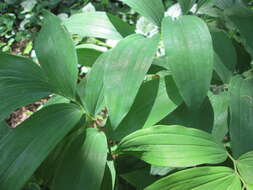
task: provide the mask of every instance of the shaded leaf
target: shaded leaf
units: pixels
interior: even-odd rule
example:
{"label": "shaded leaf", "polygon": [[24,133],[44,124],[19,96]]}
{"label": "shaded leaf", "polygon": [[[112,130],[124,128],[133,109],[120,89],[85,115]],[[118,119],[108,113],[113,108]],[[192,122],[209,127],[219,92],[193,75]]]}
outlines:
{"label": "shaded leaf", "polygon": [[178,0],[179,3],[182,10],[184,14],[187,14],[196,2],[196,0]]}
{"label": "shaded leaf", "polygon": [[211,164],[219,163],[225,161],[227,157],[225,149],[222,144],[217,141],[209,134],[205,132],[198,130],[175,125],[169,126],[165,126],[161,125],[139,130],[133,133],[122,139],[122,140],[118,146],[117,153],[122,154],[127,154],[132,155],[138,158],[143,160],[148,163],[159,166],[176,167],[185,167],[197,165],[206,163]]}
{"label": "shaded leaf", "polygon": [[0,161],[1,174],[0,172],[0,189],[9,190],[20,190],[22,187],[32,175],[42,162],[60,141],[77,123],[80,119],[82,114],[77,106],[70,104],[58,104],[56,105],[48,106],[34,114],[15,129],[12,130],[8,135],[1,139],[0,152],[1,156]]}
{"label": "shaded leaf", "polygon": [[35,41],[35,48],[36,54],[41,65],[48,78],[50,86],[55,93],[74,99],[75,97],[75,93],[78,73],[77,66],[77,57],[73,42],[70,35],[62,25],[60,19],[50,13],[46,13],[45,21]]}
{"label": "shaded leaf", "polygon": [[106,67],[105,72],[104,80],[105,88],[104,86],[105,100],[106,106],[108,107],[110,119],[113,129],[116,129],[117,127],[127,114],[131,107],[147,72],[152,62],[156,52],[159,40],[159,34],[151,38],[145,38],[140,35],[131,35],[120,42],[110,53]]}
{"label": "shaded leaf", "polygon": [[233,154],[237,159],[241,155],[249,151],[253,151],[253,145],[252,141],[253,135],[253,129],[252,125],[253,121],[253,79],[243,79],[239,76],[237,76],[232,79],[229,87],[230,95],[231,95],[230,102],[230,118],[231,118],[230,122],[229,131],[231,139],[231,145]]}
{"label": "shaded leaf", "polygon": [[166,53],[168,56],[168,61],[171,71],[173,77],[177,85],[179,91],[183,99],[189,107],[199,107],[203,102],[206,96],[210,83],[212,74],[213,66],[213,52],[212,41],[211,36],[207,27],[204,21],[197,17],[193,16],[183,16],[178,19],[174,20],[168,17],[163,20],[162,29],[162,33],[164,41]]}
{"label": "shaded leaf", "polygon": [[103,178],[107,157],[107,141],[104,133],[94,128],[87,128],[85,135],[81,134],[72,140],[72,141],[67,147],[60,165],[57,169],[55,177],[53,182],[52,189],[55,190],[61,189],[62,190],[70,190],[68,189],[78,190],[83,188],[87,189],[98,190],[100,189]]}
{"label": "shaded leaf", "polygon": [[101,185],[101,190],[114,190],[115,183],[116,177],[116,171],[114,166],[114,162],[112,161],[107,161],[104,174],[103,181]]}
{"label": "shaded leaf", "polygon": [[47,80],[40,67],[28,59],[16,56],[0,53],[0,97],[1,101],[0,106],[0,121],[6,118],[10,113],[16,109],[21,107],[35,102],[36,101],[49,95],[50,93],[49,87],[47,83]]}
{"label": "shaded leaf", "polygon": [[177,190],[181,189],[188,190],[205,190],[209,189],[222,190],[241,190],[241,183],[239,178],[232,169],[225,167],[201,167],[199,168],[194,168],[183,170],[163,178],[145,189],[146,190]]}
{"label": "shaded leaf", "polygon": [[102,53],[102,52],[95,49],[89,48],[77,48],[76,51],[77,51],[78,63],[83,66],[90,67],[94,64],[97,59]]}

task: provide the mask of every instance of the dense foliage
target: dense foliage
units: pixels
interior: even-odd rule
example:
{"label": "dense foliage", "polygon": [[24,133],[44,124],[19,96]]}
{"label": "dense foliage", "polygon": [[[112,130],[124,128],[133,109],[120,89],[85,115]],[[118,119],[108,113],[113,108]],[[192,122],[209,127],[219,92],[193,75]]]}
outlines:
{"label": "dense foliage", "polygon": [[[128,6],[133,10],[130,15],[140,14],[140,18],[126,18],[120,13],[96,11],[96,6],[91,10],[71,13],[69,17],[62,19],[43,9],[43,24],[33,44],[36,55],[34,60],[1,52],[0,57],[0,159],[0,190],[36,189],[65,190],[133,190],[137,189],[154,190],[253,190],[253,116],[253,85],[252,68],[253,46],[253,12],[250,1],[236,0],[183,0],[173,1],[151,0],[122,0],[123,7]],[[14,129],[8,127],[5,118],[16,109],[46,97],[50,97],[49,101],[38,111]]]}

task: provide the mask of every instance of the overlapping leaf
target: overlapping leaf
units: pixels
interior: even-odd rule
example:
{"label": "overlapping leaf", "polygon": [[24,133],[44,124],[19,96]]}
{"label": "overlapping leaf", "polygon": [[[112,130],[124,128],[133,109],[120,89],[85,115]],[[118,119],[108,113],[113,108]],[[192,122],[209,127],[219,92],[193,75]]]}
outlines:
{"label": "overlapping leaf", "polygon": [[104,171],[106,166],[107,154],[107,141],[104,133],[94,128],[88,128],[85,135],[82,134],[75,138],[73,140],[66,148],[66,152],[64,153],[64,157],[61,161],[61,164],[58,168],[52,185],[52,189],[55,190],[61,189],[62,190],[67,190],[71,189],[75,190],[84,189],[96,190],[100,190],[101,184],[103,179]]}
{"label": "overlapping leaf", "polygon": [[45,21],[43,26],[35,42],[35,50],[42,68],[46,74],[48,78],[51,88],[54,92],[72,99],[75,98],[75,94],[77,79],[78,72],[77,67],[77,57],[73,42],[70,35],[62,25],[60,19],[50,13],[46,13]]}
{"label": "overlapping leaf", "polygon": [[241,190],[241,183],[239,178],[232,169],[225,167],[201,167],[199,168],[193,168],[184,170],[173,174],[161,179],[148,187],[144,189],[147,190],[194,190],[207,190],[211,189],[220,190]]}
{"label": "overlapping leaf", "polygon": [[117,40],[121,40],[122,38],[134,33],[134,28],[121,20],[117,17],[107,13],[103,12],[88,12],[86,13],[81,13],[73,15],[69,18],[64,21],[64,24],[68,30],[71,34],[77,34],[84,37],[95,37],[107,39]]}
{"label": "overlapping leaf", "polygon": [[187,14],[196,2],[196,0],[178,0],[179,3],[184,14]]}
{"label": "overlapping leaf", "polygon": [[0,121],[7,117],[11,112],[20,107],[33,103],[38,100],[49,95],[50,91],[48,87],[47,80],[40,67],[28,59],[16,56],[0,53],[0,101],[1,99],[0,108]]}
{"label": "overlapping leaf", "polygon": [[48,106],[32,115],[32,116],[15,129],[14,129],[1,139],[0,150],[0,166],[1,170],[0,177],[0,189],[9,190],[20,190],[21,188],[32,175],[37,168],[64,136],[75,126],[80,119],[82,114],[78,107],[72,104],[58,104],[56,105]]}
{"label": "overlapping leaf", "polygon": [[200,18],[193,16],[183,16],[176,20],[172,20],[171,18],[164,18],[162,26],[162,31],[165,47],[166,53],[168,57],[168,62],[174,79],[176,83],[180,93],[183,99],[188,106],[197,108],[201,105],[205,98],[210,84],[212,74],[213,66],[213,49],[211,36],[207,27],[205,23]]}
{"label": "overlapping leaf", "polygon": [[158,26],[160,26],[164,15],[164,8],[162,0],[137,0],[139,1],[133,0],[120,0],[125,3],[129,6],[134,10],[142,15]]}
{"label": "overlapping leaf", "polygon": [[253,135],[253,129],[252,125],[253,121],[253,79],[244,79],[239,76],[235,76],[232,80],[230,84],[230,92],[231,96],[230,101],[230,111],[231,117],[229,131],[231,139],[231,145],[234,155],[237,159],[241,155],[249,151],[253,151],[253,145],[252,141]]}
{"label": "overlapping leaf", "polygon": [[221,143],[217,141],[209,134],[205,132],[198,130],[184,127],[180,126],[163,126],[161,125],[139,130],[133,133],[122,139],[122,140],[118,146],[117,153],[122,154],[129,154],[141,159],[151,164],[159,166],[176,167],[186,167],[201,164],[207,163],[212,164],[223,162],[227,158],[226,151]]}
{"label": "overlapping leaf", "polygon": [[110,120],[113,128],[115,129],[127,114],[131,107],[147,72],[152,62],[156,52],[159,40],[159,34],[151,38],[144,38],[143,36],[135,34],[128,37],[121,41],[112,51],[108,59],[105,71],[104,81],[105,87],[104,86],[105,100],[106,106],[108,107],[109,111]]}

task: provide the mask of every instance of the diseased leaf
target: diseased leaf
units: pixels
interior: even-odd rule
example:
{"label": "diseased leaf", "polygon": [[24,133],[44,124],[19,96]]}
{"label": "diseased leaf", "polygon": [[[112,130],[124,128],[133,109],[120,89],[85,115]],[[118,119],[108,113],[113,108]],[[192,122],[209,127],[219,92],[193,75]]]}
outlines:
{"label": "diseased leaf", "polygon": [[85,189],[100,190],[101,185],[103,178],[107,157],[107,142],[105,134],[97,129],[93,128],[87,128],[85,135],[81,134],[75,138],[70,143],[65,149],[64,157],[61,161],[61,165],[57,169],[54,180],[53,179],[52,189],[55,190],[61,189],[62,190],[67,190],[71,189],[76,190]]}
{"label": "diseased leaf", "polygon": [[28,59],[24,58],[3,53],[0,53],[0,101],[1,99],[0,108],[0,121],[6,118],[10,113],[16,109],[29,104],[33,103],[38,100],[47,96],[50,94],[50,89],[49,91],[47,80],[40,67]]}
{"label": "diseased leaf", "polygon": [[195,109],[191,109],[184,103],[177,107],[173,112],[169,114],[163,119],[159,122],[159,124],[164,125],[182,125],[186,127],[189,127],[203,130],[211,133],[212,129],[213,129],[214,117],[214,112],[211,104],[209,98],[206,98],[202,105],[201,104],[200,108]]}
{"label": "diseased leaf", "polygon": [[80,87],[78,91],[83,104],[90,115],[94,116],[99,113],[104,106],[104,80],[103,82],[105,66],[107,60],[109,56],[109,53],[103,53],[97,60],[93,66],[87,77],[84,78],[81,82],[81,83],[85,83],[85,85],[81,84],[84,87]]}
{"label": "diseased leaf", "polygon": [[166,53],[168,57],[168,61],[172,75],[177,85],[179,91],[183,99],[189,107],[193,107],[198,108],[203,102],[207,94],[209,87],[211,79],[213,67],[213,52],[212,41],[211,36],[207,27],[204,21],[197,17],[193,16],[182,16],[175,20],[168,17],[163,20],[162,28],[162,32]]}
{"label": "diseased leaf", "polygon": [[120,123],[128,113],[132,105],[140,87],[149,68],[152,62],[156,52],[159,40],[159,34],[151,38],[144,38],[143,36],[135,34],[128,37],[121,41],[110,53],[106,66],[104,80],[105,88],[104,86],[105,100],[106,106],[108,107],[109,115],[110,119],[113,129],[116,129]]}
{"label": "diseased leaf", "polygon": [[158,26],[160,26],[163,18],[164,16],[164,8],[162,0],[137,0],[139,1],[133,0],[120,0],[125,3],[129,6],[134,10],[140,14],[145,17],[152,22]]}
{"label": "diseased leaf", "polygon": [[72,99],[76,98],[75,97],[76,86],[78,73],[77,66],[78,62],[76,53],[73,42],[70,35],[62,25],[60,19],[50,13],[46,13],[45,21],[35,41],[35,51],[42,68],[47,76],[52,90],[56,93]]}
{"label": "diseased leaf", "polygon": [[205,132],[198,130],[175,125],[169,126],[165,126],[161,125],[139,130],[133,133],[122,139],[118,146],[117,153],[122,154],[127,154],[132,155],[138,158],[143,160],[148,163],[158,166],[177,167],[187,167],[206,163],[207,164],[213,164],[220,163],[226,160],[227,156],[226,151],[222,144],[217,141],[209,134]]}
{"label": "diseased leaf", "polygon": [[253,151],[249,152],[248,152],[239,157],[239,158],[236,162],[237,166],[239,170],[240,174],[247,184],[249,188],[249,190],[251,190],[253,186],[253,180],[252,182],[253,176]]}
{"label": "diseased leaf", "polygon": [[178,189],[185,190],[207,190],[211,189],[220,190],[241,190],[241,183],[239,178],[233,170],[229,168],[225,167],[213,167],[205,166],[207,167],[194,168],[188,169],[181,171],[175,173],[159,180],[145,189],[146,190],[180,190]]}
{"label": "diseased leaf", "polygon": [[64,24],[68,30],[71,34],[77,34],[83,37],[94,37],[108,39],[117,40],[121,40],[122,38],[134,33],[134,28],[117,17],[108,13],[102,12],[87,12],[85,13],[81,13],[72,15],[72,16],[64,21]]}
{"label": "diseased leaf", "polygon": [[209,93],[210,102],[211,102],[214,112],[214,122],[212,132],[212,134],[217,140],[222,141],[227,133],[228,133],[228,115],[229,99],[229,95],[227,92],[223,92],[221,93],[216,95],[212,93]]}
{"label": "diseased leaf", "polygon": [[253,145],[252,141],[253,135],[253,129],[252,125],[253,121],[253,79],[243,79],[239,76],[235,76],[231,81],[229,88],[231,98],[230,99],[230,119],[231,117],[230,123],[229,130],[231,141],[231,146],[234,157],[237,158],[243,154],[249,151],[253,151]]}
{"label": "diseased leaf", "polygon": [[1,139],[0,150],[0,166],[1,170],[0,177],[0,189],[9,190],[20,190],[23,185],[25,184],[42,162],[59,142],[62,138],[68,134],[81,118],[82,114],[78,107],[72,104],[58,104],[56,105],[48,106],[34,114],[15,129],[8,133],[8,135]]}

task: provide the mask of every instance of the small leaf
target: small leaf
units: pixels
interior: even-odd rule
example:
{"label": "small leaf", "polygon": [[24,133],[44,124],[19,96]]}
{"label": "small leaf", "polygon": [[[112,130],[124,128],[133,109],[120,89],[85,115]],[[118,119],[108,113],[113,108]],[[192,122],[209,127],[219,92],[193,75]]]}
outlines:
{"label": "small leaf", "polygon": [[229,190],[241,190],[241,183],[239,178],[232,169],[225,167],[211,167],[207,166],[205,167],[193,168],[180,171],[168,176],[161,179],[144,189],[147,190],[194,190],[212,190]]}
{"label": "small leaf", "polygon": [[137,0],[139,1],[133,0],[120,0],[125,3],[129,6],[134,10],[142,15],[152,22],[158,26],[160,26],[163,18],[164,16],[164,8],[162,0]]}
{"label": "small leaf", "polygon": [[73,15],[69,18],[64,21],[64,24],[68,30],[71,34],[77,34],[83,37],[94,37],[108,39],[117,40],[121,40],[122,38],[134,33],[134,28],[117,17],[107,13],[103,12],[88,12],[84,13],[81,13]]}
{"label": "small leaf", "polygon": [[227,159],[226,151],[222,144],[217,141],[209,134],[205,132],[198,130],[184,127],[180,126],[165,126],[161,125],[139,130],[133,133],[122,139],[122,140],[118,146],[117,153],[122,154],[129,154],[143,160],[148,163],[159,166],[176,167],[185,167],[197,165],[206,163],[211,164],[221,163]]}
{"label": "small leaf", "polygon": [[94,64],[97,59],[102,53],[102,52],[95,49],[89,48],[77,48],[76,51],[77,51],[78,63],[79,64],[83,66],[90,67]]}
{"label": "small leaf", "polygon": [[44,24],[35,41],[35,50],[42,68],[46,74],[49,80],[52,90],[56,93],[67,97],[72,99],[75,98],[75,94],[77,79],[78,72],[77,67],[77,57],[73,42],[70,35],[66,30],[61,24],[59,18],[47,12],[46,15]]}
{"label": "small leaf", "polygon": [[110,120],[114,130],[117,127],[127,114],[131,107],[147,72],[151,65],[157,49],[160,35],[157,35],[151,38],[145,38],[140,35],[131,35],[120,42],[110,53],[106,67],[105,72],[104,80],[105,88],[104,86],[105,100],[106,105],[108,108]]}
{"label": "small leaf", "polygon": [[173,77],[177,85],[179,91],[183,99],[189,107],[193,107],[197,108],[202,104],[207,94],[209,87],[212,75],[213,65],[213,53],[212,40],[207,26],[204,21],[197,17],[193,16],[183,16],[173,21],[171,18],[164,18],[162,26],[162,33],[164,41],[166,53],[168,56],[168,61],[171,71]]}
{"label": "small leaf", "polygon": [[52,189],[55,190],[61,189],[62,190],[69,190],[71,189],[76,190],[85,189],[96,190],[100,190],[101,185],[103,178],[107,157],[107,142],[106,137],[103,132],[101,132],[94,128],[88,128],[85,135],[82,134],[73,139],[71,143],[67,146],[64,155],[64,157],[61,161],[61,165],[57,169],[54,180],[52,185]]}
{"label": "small leaf", "polygon": [[230,118],[231,118],[230,122],[229,131],[231,139],[231,145],[233,154],[236,159],[241,155],[249,151],[253,151],[253,145],[252,141],[253,135],[253,129],[252,125],[253,121],[253,79],[244,79],[239,76],[235,76],[231,81],[229,88],[230,96],[231,94],[230,103]]}
{"label": "small leaf", "polygon": [[6,118],[10,113],[16,109],[29,104],[33,103],[38,100],[47,96],[50,94],[49,86],[47,82],[47,79],[43,73],[40,67],[28,59],[3,53],[0,53],[0,99],[2,100],[0,106],[0,121]]}
{"label": "small leaf", "polygon": [[253,187],[253,180],[252,182],[253,176],[253,151],[249,152],[248,152],[239,157],[239,158],[236,162],[237,166],[239,170],[240,174],[248,185]]}
{"label": "small leaf", "polygon": [[179,3],[184,14],[187,14],[191,9],[196,2],[196,0],[178,0]]}
{"label": "small leaf", "polygon": [[48,106],[34,114],[15,129],[8,133],[8,135],[1,139],[0,154],[1,154],[0,161],[0,166],[1,170],[0,177],[0,189],[9,190],[20,190],[22,187],[28,180],[43,161],[60,141],[63,137],[67,135],[80,119],[82,114],[78,107],[72,104],[58,104],[56,105]]}

